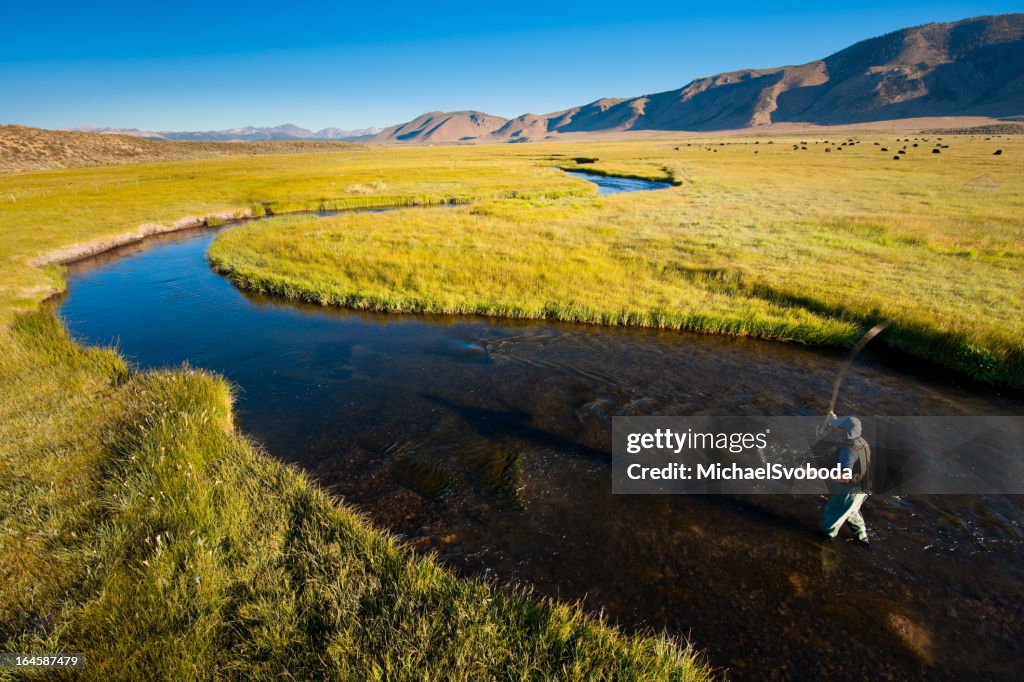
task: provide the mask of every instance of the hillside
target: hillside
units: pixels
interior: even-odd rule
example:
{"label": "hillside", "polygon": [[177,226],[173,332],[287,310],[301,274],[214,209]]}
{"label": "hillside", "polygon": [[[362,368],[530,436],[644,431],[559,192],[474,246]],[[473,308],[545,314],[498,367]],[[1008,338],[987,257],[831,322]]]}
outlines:
{"label": "hillside", "polygon": [[[1024,115],[1024,14],[1011,14],[924,25],[865,40],[825,58],[805,64],[763,69],[748,69],[699,78],[679,89],[624,99],[606,98],[548,115],[526,114],[504,122],[498,126],[480,135],[480,141],[528,141],[560,134],[635,131],[712,131],[742,129],[780,123],[839,125],[913,118],[966,117],[1008,118]],[[372,141],[426,142],[430,135],[417,132],[440,115],[435,112],[375,136]]]}
{"label": "hillside", "polygon": [[440,112],[436,111],[426,113],[407,123],[392,126],[369,138],[367,142],[400,142],[433,143],[456,142],[483,137],[502,127],[507,122],[504,118],[475,111]]}
{"label": "hillside", "polygon": [[0,172],[39,170],[199,158],[245,154],[292,153],[324,151],[335,151],[349,147],[351,143],[320,141],[231,142],[184,142],[148,139],[129,135],[102,134],[76,131],[56,131],[13,125],[0,127]]}

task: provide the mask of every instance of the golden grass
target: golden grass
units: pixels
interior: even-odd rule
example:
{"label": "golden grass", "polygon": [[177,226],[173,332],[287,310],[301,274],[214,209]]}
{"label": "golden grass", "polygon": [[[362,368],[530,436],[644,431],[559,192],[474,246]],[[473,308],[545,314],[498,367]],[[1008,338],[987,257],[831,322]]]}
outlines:
{"label": "golden grass", "polygon": [[532,158],[496,158],[489,151],[463,147],[453,156],[451,148],[389,149],[358,148],[343,153],[238,157],[17,174],[0,176],[0,316],[12,308],[30,309],[43,293],[63,287],[59,269],[40,270],[28,264],[32,258],[69,244],[112,238],[148,223],[171,224],[182,217],[227,212],[280,212],[366,206],[401,206],[422,203],[462,202],[486,197],[594,192],[592,186],[566,178],[554,168],[538,166]]}
{"label": "golden grass", "polygon": [[[1011,385],[1024,385],[1024,229],[1020,139],[947,138],[939,155],[930,153],[935,140],[895,144],[890,137],[876,147],[866,135],[860,145],[843,147],[807,140],[807,150],[792,148],[792,141],[734,138],[725,143],[595,143],[586,147],[599,171],[644,177],[670,177],[683,183],[678,189],[605,197],[486,201],[458,210],[349,215],[245,226],[221,235],[210,251],[211,263],[244,288],[326,304],[381,310],[479,314],[677,328],[822,344],[849,345],[864,328],[883,318],[895,322],[884,341],[982,380]],[[910,151],[897,162],[880,147],[904,147]],[[570,167],[558,151],[539,157]],[[980,176],[991,179],[997,190],[984,183],[969,184]],[[1007,147],[1003,156],[991,156],[996,147]]]}

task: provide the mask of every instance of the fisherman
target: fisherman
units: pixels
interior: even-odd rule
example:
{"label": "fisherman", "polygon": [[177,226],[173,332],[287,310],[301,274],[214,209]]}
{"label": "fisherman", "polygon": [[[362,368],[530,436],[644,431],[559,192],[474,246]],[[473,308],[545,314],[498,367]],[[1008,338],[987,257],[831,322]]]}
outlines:
{"label": "fisherman", "polygon": [[843,524],[848,522],[856,535],[857,541],[867,549],[871,549],[864,520],[860,510],[871,491],[870,449],[862,434],[862,423],[857,417],[847,416],[839,419],[834,412],[830,412],[827,424],[840,441],[836,449],[839,463],[844,468],[849,468],[852,473],[850,477],[835,484],[835,493],[825,506],[820,527],[821,532],[830,539],[836,538]]}

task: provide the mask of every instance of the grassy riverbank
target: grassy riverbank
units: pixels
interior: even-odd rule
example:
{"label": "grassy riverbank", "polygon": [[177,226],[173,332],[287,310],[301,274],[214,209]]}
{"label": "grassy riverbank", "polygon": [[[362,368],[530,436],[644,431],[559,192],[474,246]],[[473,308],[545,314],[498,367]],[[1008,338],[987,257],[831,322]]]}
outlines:
{"label": "grassy riverbank", "polygon": [[186,679],[228,676],[361,679],[440,678],[704,679],[708,673],[686,649],[656,638],[626,638],[568,606],[558,606],[512,591],[454,577],[429,559],[417,557],[331,500],[296,469],[279,464],[232,430],[230,390],[222,379],[192,369],[133,374],[113,351],[81,349],[67,339],[53,316],[44,312],[20,317],[10,330],[0,368],[5,399],[0,407],[0,506],[4,531],[0,540],[0,645],[6,651],[85,651],[88,679]]}
{"label": "grassy riverbank", "polygon": [[466,150],[457,158],[429,150],[361,150],[332,155],[237,158],[0,176],[0,443],[0,644],[6,652],[81,651],[87,655],[86,679],[265,677],[389,679],[429,676],[438,678],[705,679],[710,670],[679,642],[653,637],[627,637],[570,607],[452,575],[427,558],[417,557],[325,495],[304,474],[269,457],[232,428],[230,390],[222,379],[188,368],[139,374],[111,350],[86,350],[69,341],[51,311],[34,311],[42,298],[64,286],[59,266],[33,267],[36,258],[81,243],[109,244],[145,223],[213,213],[464,201],[472,198],[588,194],[594,190],[528,158],[494,160],[485,152]]}
{"label": "grassy riverbank", "polygon": [[250,225],[221,235],[209,252],[212,264],[243,288],[324,304],[403,312],[464,313],[673,328],[840,346],[850,345],[864,329],[885,318],[894,322],[884,342],[979,379],[997,384],[1024,385],[1024,238],[1022,163],[992,156],[992,148],[1014,144],[1011,154],[1024,154],[1020,139],[998,142],[959,138],[934,155],[923,140],[898,162],[869,142],[826,154],[823,143],[804,150],[736,137],[727,143],[679,149],[651,144],[605,144],[588,148],[608,167],[595,170],[639,177],[687,178],[681,188],[600,198],[566,197],[488,201],[452,211],[354,215]]}

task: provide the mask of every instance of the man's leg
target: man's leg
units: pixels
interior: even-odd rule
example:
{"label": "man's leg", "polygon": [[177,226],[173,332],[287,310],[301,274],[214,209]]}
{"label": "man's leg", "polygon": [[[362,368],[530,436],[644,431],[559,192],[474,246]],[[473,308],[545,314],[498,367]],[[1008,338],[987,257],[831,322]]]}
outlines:
{"label": "man's leg", "polygon": [[862,505],[869,495],[860,493],[852,495],[854,499],[851,505],[851,508],[847,518],[851,528],[855,533],[857,538],[862,541],[867,541],[868,538],[864,519],[860,511]]}
{"label": "man's leg", "polygon": [[855,495],[844,493],[837,493],[829,500],[824,509],[820,528],[821,532],[831,538],[836,537],[841,527],[851,514],[851,511],[857,511],[853,508]]}

